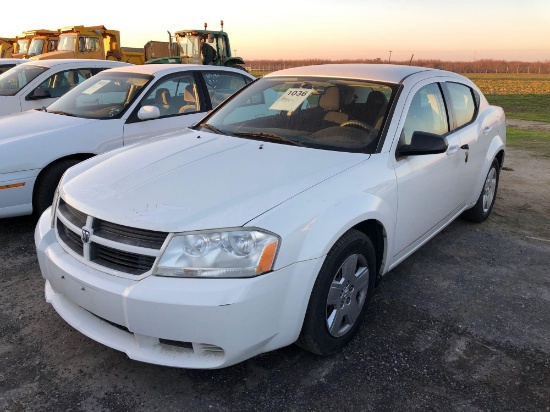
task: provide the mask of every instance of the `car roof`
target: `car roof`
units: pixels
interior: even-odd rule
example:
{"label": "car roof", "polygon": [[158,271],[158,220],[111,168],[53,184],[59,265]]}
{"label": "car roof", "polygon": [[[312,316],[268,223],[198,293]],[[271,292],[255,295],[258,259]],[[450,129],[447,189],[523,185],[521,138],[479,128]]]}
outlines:
{"label": "car roof", "polygon": [[425,72],[434,72],[434,75],[440,75],[445,74],[450,75],[455,73],[423,67],[386,64],[328,64],[322,65],[305,66],[286,69],[270,73],[263,77],[282,76],[306,76],[343,78],[368,80],[392,83],[400,83],[407,77],[416,73]]}
{"label": "car roof", "polygon": [[17,65],[26,62],[27,60],[12,58],[0,58],[0,66],[7,65]]}
{"label": "car roof", "polygon": [[31,65],[51,68],[65,65],[70,66],[72,65],[79,66],[83,64],[86,64],[92,67],[115,67],[131,65],[130,63],[116,61],[110,60],[88,59],[47,59],[45,60],[26,60],[23,64],[27,65]]}
{"label": "car roof", "polygon": [[146,64],[142,65],[134,65],[109,70],[112,71],[143,74],[156,75],[160,76],[183,70],[217,71],[239,73],[248,77],[253,78],[253,76],[243,70],[231,68],[231,67],[207,65],[189,64]]}

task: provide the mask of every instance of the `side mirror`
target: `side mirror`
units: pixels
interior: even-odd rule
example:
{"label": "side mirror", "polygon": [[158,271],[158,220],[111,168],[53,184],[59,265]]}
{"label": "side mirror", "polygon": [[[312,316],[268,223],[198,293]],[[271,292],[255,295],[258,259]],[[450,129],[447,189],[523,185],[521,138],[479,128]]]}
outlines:
{"label": "side mirror", "polygon": [[27,96],[26,100],[37,100],[41,99],[50,98],[52,97],[50,91],[42,88],[36,88],[31,94]]}
{"label": "side mirror", "polygon": [[448,147],[448,143],[445,137],[427,132],[415,131],[412,136],[410,145],[401,145],[397,151],[398,155],[403,156],[437,154],[446,152]]}
{"label": "side mirror", "polygon": [[141,120],[146,120],[155,119],[160,117],[160,111],[158,107],[149,105],[151,106],[144,106],[140,108],[137,114],[137,117]]}

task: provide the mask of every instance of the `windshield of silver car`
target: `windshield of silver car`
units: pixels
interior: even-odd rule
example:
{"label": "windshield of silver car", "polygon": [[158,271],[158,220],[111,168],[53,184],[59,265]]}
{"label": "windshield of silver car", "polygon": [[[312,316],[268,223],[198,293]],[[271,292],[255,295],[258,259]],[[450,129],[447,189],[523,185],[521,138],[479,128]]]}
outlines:
{"label": "windshield of silver car", "polygon": [[42,73],[50,68],[31,65],[22,64],[7,71],[0,75],[0,95],[5,96],[14,96],[24,87],[30,82]]}
{"label": "windshield of silver car", "polygon": [[276,77],[274,78],[263,78],[246,88],[198,126],[211,131],[246,138],[331,150],[372,153],[375,149],[386,120],[393,97],[397,89],[397,85],[358,80],[308,77]]}
{"label": "windshield of silver car", "polygon": [[68,92],[47,108],[48,112],[84,118],[103,119],[119,118],[140,93],[146,85],[153,77],[148,75],[129,73],[102,72],[85,81]]}

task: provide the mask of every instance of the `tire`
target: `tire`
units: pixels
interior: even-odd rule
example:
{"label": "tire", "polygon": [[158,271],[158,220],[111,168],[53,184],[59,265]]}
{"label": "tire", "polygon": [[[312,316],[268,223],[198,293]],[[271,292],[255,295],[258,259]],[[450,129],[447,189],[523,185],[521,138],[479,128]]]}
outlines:
{"label": "tire", "polygon": [[306,350],[318,355],[327,356],[333,354],[350,342],[360,326],[366,315],[368,305],[374,289],[376,274],[376,261],[374,249],[370,240],[364,233],[352,229],[347,232],[337,241],[328,254],[318,276],[312,291],[301,332],[296,344]]}
{"label": "tire", "polygon": [[80,160],[74,159],[62,159],[46,167],[40,174],[35,184],[33,194],[33,214],[40,216],[52,203],[54,194],[58,184],[65,171],[69,168],[80,162]]}
{"label": "tire", "polygon": [[500,172],[500,166],[498,160],[494,159],[485,180],[484,186],[476,203],[472,208],[465,211],[462,215],[463,219],[473,222],[478,223],[482,222],[488,218],[493,208],[496,197]]}

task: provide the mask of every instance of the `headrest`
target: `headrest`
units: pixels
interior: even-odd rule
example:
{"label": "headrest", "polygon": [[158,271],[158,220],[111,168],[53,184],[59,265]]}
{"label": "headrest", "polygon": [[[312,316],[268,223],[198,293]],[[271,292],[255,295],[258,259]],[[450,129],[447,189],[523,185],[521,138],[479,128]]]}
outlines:
{"label": "headrest", "polygon": [[319,101],[319,105],[322,109],[332,111],[340,111],[340,94],[338,88],[335,86],[331,86],[326,89],[324,94],[320,96]]}
{"label": "headrest", "polygon": [[196,102],[195,96],[193,92],[193,89],[191,85],[188,85],[184,90],[184,100],[188,102]]}

